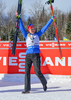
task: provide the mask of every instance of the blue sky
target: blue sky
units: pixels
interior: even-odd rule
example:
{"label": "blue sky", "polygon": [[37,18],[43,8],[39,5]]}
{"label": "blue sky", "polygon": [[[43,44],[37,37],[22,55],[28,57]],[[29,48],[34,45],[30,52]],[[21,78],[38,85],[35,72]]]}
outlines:
{"label": "blue sky", "polygon": [[[71,0],[54,0],[54,2],[53,7],[56,8],[56,7],[60,10],[64,12],[69,12],[71,8]],[[23,4],[26,11],[26,13],[27,15],[30,8],[31,8],[31,3],[32,5],[35,1],[39,1],[37,0],[23,0]],[[1,0],[6,3],[7,9],[6,7],[5,12],[7,12],[13,5],[17,5],[18,0]],[[40,0],[45,7],[47,6],[50,7],[47,5],[45,5],[45,2],[48,0]]]}

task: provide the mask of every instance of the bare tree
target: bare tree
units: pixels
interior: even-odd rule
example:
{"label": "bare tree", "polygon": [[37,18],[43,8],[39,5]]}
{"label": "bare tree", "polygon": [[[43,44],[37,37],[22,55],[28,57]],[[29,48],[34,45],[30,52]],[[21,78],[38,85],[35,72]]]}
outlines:
{"label": "bare tree", "polygon": [[38,26],[39,28],[39,19],[43,8],[42,1],[40,0],[37,1],[36,1],[30,6],[32,7],[29,12],[32,17],[33,20],[36,19],[35,24],[36,24],[37,32],[39,30]]}
{"label": "bare tree", "polygon": [[4,12],[4,11],[6,8],[5,2],[4,4],[2,1],[3,0],[0,0],[0,37],[1,35],[1,34],[3,26],[3,22],[4,16],[3,18]]}

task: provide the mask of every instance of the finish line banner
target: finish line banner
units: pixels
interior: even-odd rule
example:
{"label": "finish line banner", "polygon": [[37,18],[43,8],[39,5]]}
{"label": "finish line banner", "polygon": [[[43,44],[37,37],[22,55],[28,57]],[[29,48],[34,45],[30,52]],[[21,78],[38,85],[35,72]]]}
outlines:
{"label": "finish line banner", "polygon": [[[40,57],[41,61],[41,72],[44,74],[62,75],[71,75],[71,41],[65,42],[66,41],[61,41],[60,44],[63,57],[63,59],[61,62],[59,47],[57,42],[55,41],[40,41],[39,46],[40,44],[40,48],[41,54],[40,52],[41,59]],[[24,75],[25,71],[25,65],[26,49],[26,43],[24,42],[17,42],[16,51],[16,53],[14,57],[12,54],[12,49],[13,43],[11,42],[7,42],[1,41],[0,44],[0,73],[9,74],[16,74],[20,73],[19,74],[23,73]],[[35,74],[34,69],[33,63],[31,69],[31,74]]]}

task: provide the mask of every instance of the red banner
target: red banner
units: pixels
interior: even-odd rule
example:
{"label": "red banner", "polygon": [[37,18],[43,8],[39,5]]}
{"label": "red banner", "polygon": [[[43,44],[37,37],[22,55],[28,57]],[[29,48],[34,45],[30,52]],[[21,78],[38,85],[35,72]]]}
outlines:
{"label": "red banner", "polygon": [[[70,54],[71,48],[71,43],[70,41],[66,42],[60,42],[61,49],[62,53],[64,59],[61,62],[60,56],[59,47],[57,42],[55,41],[42,41],[39,43],[41,52],[40,54],[41,58],[41,70],[43,74],[48,74],[63,75],[71,75],[71,52]],[[0,42],[0,73],[14,74],[19,73],[25,73],[25,65],[26,49],[26,43],[24,42],[18,42],[16,48],[16,53],[14,57],[12,54],[12,47],[13,43],[11,42]],[[31,73],[32,74],[36,73],[34,71],[34,67],[32,64]]]}

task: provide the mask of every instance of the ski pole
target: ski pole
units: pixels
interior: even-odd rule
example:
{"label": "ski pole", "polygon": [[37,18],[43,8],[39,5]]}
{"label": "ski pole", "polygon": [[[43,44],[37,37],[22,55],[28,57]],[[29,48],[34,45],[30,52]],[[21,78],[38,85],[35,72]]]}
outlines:
{"label": "ski pole", "polygon": [[56,23],[55,22],[53,9],[52,3],[54,3],[54,0],[50,0],[45,3],[46,4],[50,4],[51,11],[52,13],[53,19],[55,30],[58,43],[60,53],[61,59],[62,60],[63,60],[62,53],[60,45],[58,33]]}

